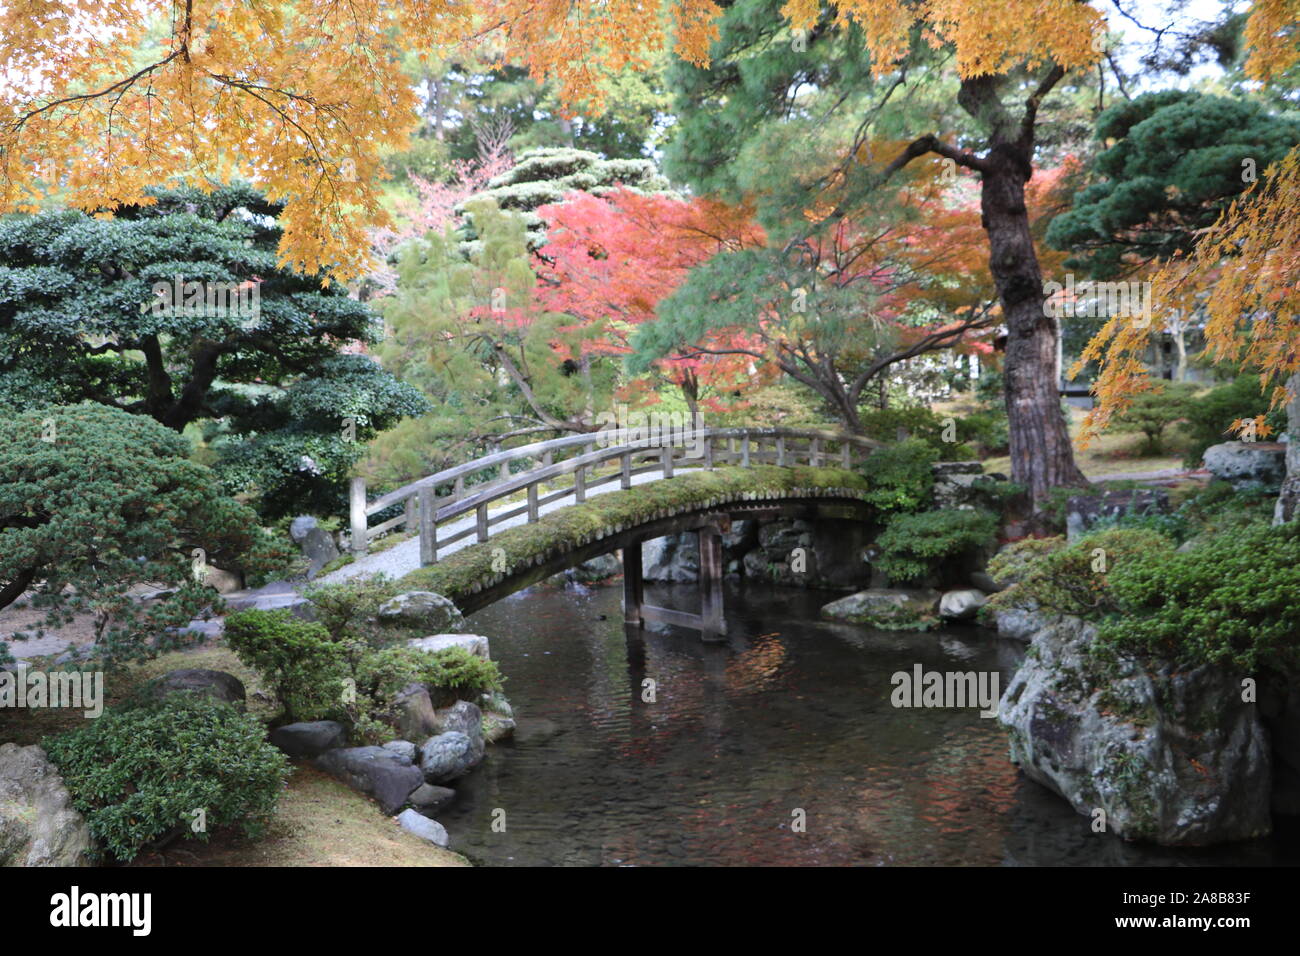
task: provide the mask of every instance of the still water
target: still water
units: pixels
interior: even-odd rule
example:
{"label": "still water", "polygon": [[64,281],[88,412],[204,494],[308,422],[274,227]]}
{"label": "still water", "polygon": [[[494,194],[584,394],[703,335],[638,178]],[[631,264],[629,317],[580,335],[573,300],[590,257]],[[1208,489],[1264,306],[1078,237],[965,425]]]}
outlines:
{"label": "still water", "polygon": [[[888,632],[818,621],[817,610],[836,594],[736,585],[728,587],[726,640],[707,644],[696,632],[664,627],[640,633],[623,628],[619,587],[540,587],[516,595],[470,617],[470,631],[488,635],[519,722],[515,740],[489,748],[488,760],[457,785],[458,800],[438,816],[451,834],[452,848],[482,865],[1181,865],[1295,862],[1277,838],[1208,852],[1139,848],[1090,831],[1089,820],[1020,775],[1008,762],[1006,736],[993,719],[980,719],[977,709],[907,709],[890,706],[891,676],[920,664],[928,671],[1000,670],[1004,689],[1024,647],[981,630],[956,628],[929,634]],[[649,602],[692,610],[694,587],[647,586]],[[642,700],[645,679],[655,681],[655,702]]]}

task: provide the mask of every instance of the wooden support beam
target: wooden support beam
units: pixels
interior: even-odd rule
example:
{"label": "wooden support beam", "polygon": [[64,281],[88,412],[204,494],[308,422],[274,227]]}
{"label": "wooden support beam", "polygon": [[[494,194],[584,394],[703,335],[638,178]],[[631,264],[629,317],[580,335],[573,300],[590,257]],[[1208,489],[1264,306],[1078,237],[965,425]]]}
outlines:
{"label": "wooden support beam", "polygon": [[723,610],[723,568],[721,535],[715,526],[706,526],[698,530],[699,558],[699,581],[701,592],[701,630],[714,633],[725,633],[726,629]]}
{"label": "wooden support beam", "polygon": [[642,563],[642,541],[637,539],[625,546],[622,555],[624,582],[624,591],[623,606],[625,623],[639,624],[643,621],[642,611],[644,600],[644,587]]}

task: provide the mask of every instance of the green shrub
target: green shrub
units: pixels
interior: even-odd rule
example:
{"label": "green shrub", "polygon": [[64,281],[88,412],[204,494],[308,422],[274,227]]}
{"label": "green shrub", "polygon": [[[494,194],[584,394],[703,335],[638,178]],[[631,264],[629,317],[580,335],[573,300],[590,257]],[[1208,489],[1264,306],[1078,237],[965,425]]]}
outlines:
{"label": "green shrub", "polygon": [[977,548],[992,542],[997,534],[998,517],[990,512],[972,509],[945,509],[893,516],[875,543],[881,552],[875,563],[891,580],[900,582],[917,581],[937,571],[943,562],[966,555]]}
{"label": "green shrub", "polygon": [[348,674],[352,648],[335,641],[322,624],[300,620],[287,611],[246,610],[229,615],[225,623],[225,641],[241,661],[259,672],[273,689],[282,707],[285,722],[315,720],[339,715],[345,698],[344,679]]}
{"label": "green shrub", "polygon": [[1163,382],[1155,383],[1153,389],[1135,395],[1131,406],[1113,417],[1112,426],[1117,432],[1141,433],[1145,439],[1141,450],[1143,454],[1158,455],[1163,452],[1164,434],[1168,426],[1186,417],[1193,401],[1192,397],[1198,387],[1189,383]]}
{"label": "green shrub", "polygon": [[869,486],[864,498],[870,504],[885,513],[917,511],[928,503],[934,483],[932,464],[940,458],[937,451],[921,439],[912,438],[877,449],[861,463],[860,472],[867,479]]}
{"label": "green shrub", "polygon": [[899,428],[904,429],[910,438],[923,442],[936,452],[938,460],[969,460],[975,457],[974,451],[966,442],[975,432],[966,416],[953,416],[951,428],[946,419],[924,406],[897,406],[884,409],[872,409],[860,412],[859,419],[866,434],[879,440],[892,443],[896,441]]}
{"label": "green shrub", "polygon": [[[1241,375],[1232,382],[1217,387],[1202,396],[1189,400],[1185,412],[1189,442],[1184,461],[1189,467],[1199,467],[1206,449],[1212,445],[1233,440],[1237,437],[1227,431],[1234,420],[1254,417],[1268,408],[1268,394],[1261,391],[1258,375]],[[1278,433],[1286,428],[1285,409],[1274,409],[1266,415],[1265,422]]]}
{"label": "green shrub", "polygon": [[[214,828],[239,825],[249,837],[258,837],[270,819],[287,774],[287,760],[265,740],[265,727],[256,719],[200,694],[176,694],[157,702],[113,708],[81,729],[45,740],[45,748],[60,772],[77,809],[84,814],[92,834],[119,860],[131,861],[144,846],[178,833],[188,839],[206,840]],[[196,811],[202,811],[203,828],[195,833]]]}
{"label": "green shrub", "polygon": [[350,639],[361,640],[373,646],[380,646],[397,638],[396,630],[379,625],[375,619],[379,607],[393,596],[392,581],[383,574],[358,576],[341,582],[315,585],[304,589],[303,596],[317,608],[317,620],[335,641]]}
{"label": "green shrub", "polygon": [[449,703],[457,699],[474,701],[482,694],[502,690],[504,680],[495,662],[475,655],[460,647],[452,647],[429,656],[431,660],[423,678],[437,704],[440,698]]}
{"label": "green shrub", "polygon": [[1118,612],[1100,625],[1100,641],[1117,653],[1141,657],[1154,655],[1192,666],[1208,663],[1230,665],[1248,674],[1263,666],[1294,674],[1300,664],[1300,534],[1300,524],[1294,522],[1275,527],[1259,522],[1223,530],[1185,553],[1137,553],[1116,568],[1108,583]]}
{"label": "green shrub", "polygon": [[993,596],[988,605],[995,610],[1031,604],[1062,613],[1097,619],[1104,614],[1119,609],[1111,584],[1116,570],[1145,559],[1160,561],[1174,554],[1173,541],[1158,532],[1147,529],[1112,529],[1091,532],[1066,546],[1060,537],[1020,542],[990,561],[989,572],[997,581],[1009,577],[1019,582]]}

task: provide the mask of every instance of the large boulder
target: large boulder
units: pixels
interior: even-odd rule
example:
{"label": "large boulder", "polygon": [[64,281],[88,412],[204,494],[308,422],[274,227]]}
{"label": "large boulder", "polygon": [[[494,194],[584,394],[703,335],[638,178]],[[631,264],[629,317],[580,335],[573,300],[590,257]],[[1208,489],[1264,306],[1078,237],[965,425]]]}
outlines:
{"label": "large boulder", "polygon": [[410,794],[424,782],[422,771],[404,756],[377,746],[366,746],[331,750],[314,760],[315,766],[341,780],[352,788],[372,797],[386,814],[393,814],[406,803]]}
{"label": "large boulder", "polygon": [[465,775],[483,759],[484,749],[481,736],[476,740],[463,732],[450,731],[430,738],[421,746],[421,758],[420,767],[424,781],[433,784],[442,784]]}
{"label": "large boulder", "polygon": [[245,588],[242,572],[223,569],[209,564],[203,568],[203,583],[207,586],[214,588],[217,592],[224,595],[237,592]]}
{"label": "large boulder", "polygon": [[246,701],[246,690],[244,684],[233,675],[215,669],[174,669],[151,683],[150,692],[156,700],[178,693],[192,693],[207,696],[242,709]]}
{"label": "large boulder", "polygon": [[403,829],[440,847],[446,847],[449,843],[449,836],[442,824],[412,809],[403,810],[395,819]]}
{"label": "large boulder", "polygon": [[1236,490],[1256,489],[1275,491],[1279,489],[1286,475],[1286,443],[1272,442],[1250,442],[1232,441],[1211,446],[1205,451],[1203,460],[1206,468],[1218,479],[1229,482]]}
{"label": "large boulder", "polygon": [[269,742],[292,759],[313,759],[329,751],[345,747],[347,742],[347,732],[343,725],[335,721],[321,720],[316,721],[292,723],[275,728],[269,735]]}
{"label": "large boulder", "polygon": [[425,783],[412,792],[408,800],[412,807],[422,814],[430,816],[435,814],[452,802],[456,795],[453,789]]}
{"label": "large boulder", "polygon": [[317,519],[311,516],[303,515],[292,519],[289,526],[289,535],[294,544],[302,544],[310,531],[318,527]]}
{"label": "large boulder", "polygon": [[951,509],[974,506],[982,503],[979,486],[985,478],[982,464],[977,461],[947,461],[933,463],[932,468],[934,479],[932,490],[933,503],[936,509]]}
{"label": "large boulder", "polygon": [[1185,670],[1167,664],[1145,669],[1129,661],[1104,664],[1090,652],[1097,635],[1094,626],[1077,618],[1063,616],[1034,635],[1031,649],[1000,701],[999,720],[1009,730],[1012,760],[1031,778],[1064,797],[1079,813],[1095,818],[1096,810],[1104,811],[1107,830],[1128,839],[1171,845],[1207,845],[1262,837],[1271,831],[1269,807],[1271,765],[1267,735],[1252,704],[1243,702],[1239,675],[1226,669],[1207,667]]}
{"label": "large boulder", "polygon": [[463,626],[463,617],[460,611],[450,599],[431,591],[410,591],[398,595],[378,607],[377,616],[381,623],[402,627],[418,628],[428,632],[441,634],[459,631]]}
{"label": "large boulder", "polygon": [[471,634],[435,634],[421,638],[414,638],[407,641],[407,646],[428,653],[435,653],[453,647],[461,647],[473,655],[487,659],[491,656],[488,637]]}
{"label": "large boulder", "polygon": [[1165,490],[1145,488],[1107,491],[1100,495],[1079,495],[1068,498],[1066,506],[1067,539],[1073,541],[1104,519],[1114,518],[1124,514],[1146,515],[1168,513],[1170,509],[1168,495]]}
{"label": "large boulder", "polygon": [[899,589],[874,588],[861,591],[825,605],[821,610],[822,616],[829,619],[865,625],[886,630],[926,630],[937,621],[940,593],[931,589]]}
{"label": "large boulder", "polygon": [[1033,640],[1034,635],[1060,616],[1055,613],[1039,609],[1033,602],[1023,605],[996,608],[991,611],[992,620],[999,637],[1028,643]]}
{"label": "large boulder", "polygon": [[436,712],[435,728],[437,733],[456,732],[462,733],[471,738],[481,741],[483,716],[480,708],[471,702],[461,700],[448,707]]}
{"label": "large boulder", "polygon": [[40,747],[7,743],[0,746],[0,866],[86,866],[93,862],[94,842],[86,821],[73,807],[71,798],[57,770]]}

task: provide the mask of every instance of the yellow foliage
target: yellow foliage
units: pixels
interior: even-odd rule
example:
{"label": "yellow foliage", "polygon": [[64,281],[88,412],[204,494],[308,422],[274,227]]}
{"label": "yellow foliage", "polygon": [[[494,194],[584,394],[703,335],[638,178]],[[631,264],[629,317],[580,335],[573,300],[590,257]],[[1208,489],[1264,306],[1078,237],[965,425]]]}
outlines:
{"label": "yellow foliage", "polygon": [[[1271,387],[1271,408],[1286,403],[1290,393],[1281,383],[1300,368],[1300,231],[1295,226],[1296,209],[1300,207],[1300,146],[1266,171],[1260,182],[1232,204],[1200,240],[1191,256],[1167,263],[1151,280],[1155,316],[1196,307],[1204,311],[1207,353],[1215,362],[1229,362],[1260,371],[1264,389]],[[1085,421],[1081,439],[1093,438],[1116,413],[1128,407],[1137,393],[1152,387],[1139,357],[1161,324],[1117,317],[1110,320],[1088,346],[1071,373],[1075,374],[1089,359],[1101,362],[1101,372],[1093,388],[1099,401]]]}

